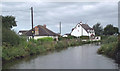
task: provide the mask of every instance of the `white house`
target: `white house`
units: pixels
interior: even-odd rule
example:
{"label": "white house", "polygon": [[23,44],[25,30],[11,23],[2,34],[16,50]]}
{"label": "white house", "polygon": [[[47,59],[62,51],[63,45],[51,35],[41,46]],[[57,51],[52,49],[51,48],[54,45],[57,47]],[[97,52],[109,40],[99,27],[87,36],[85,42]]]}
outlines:
{"label": "white house", "polygon": [[80,37],[81,36],[85,36],[94,37],[95,35],[94,29],[90,27],[86,24],[84,24],[81,22],[79,23],[72,29],[71,34],[73,36]]}
{"label": "white house", "polygon": [[[46,28],[46,25],[41,26],[43,25],[41,25],[37,25],[39,26],[35,26],[33,29],[33,33],[34,31],[33,36],[34,34],[34,39],[36,39],[36,40],[40,38],[49,37],[51,37],[57,40],[58,40],[58,38],[59,34],[57,34],[50,30]],[[28,37],[28,39],[32,38],[32,29],[28,31],[24,34]]]}

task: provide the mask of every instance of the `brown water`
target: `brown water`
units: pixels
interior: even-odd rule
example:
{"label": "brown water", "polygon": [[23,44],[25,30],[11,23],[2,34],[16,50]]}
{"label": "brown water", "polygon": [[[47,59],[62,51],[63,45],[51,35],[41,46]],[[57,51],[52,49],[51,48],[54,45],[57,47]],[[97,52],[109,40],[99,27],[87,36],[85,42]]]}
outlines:
{"label": "brown water", "polygon": [[21,61],[12,62],[5,65],[4,68],[17,69],[116,69],[118,68],[116,62],[115,64],[114,60],[111,59],[101,55],[99,55],[96,53],[98,49],[100,46],[93,44],[85,44],[87,45],[73,47],[69,47],[68,49],[63,50],[59,52],[53,52],[46,55],[42,55],[36,56],[21,60]]}

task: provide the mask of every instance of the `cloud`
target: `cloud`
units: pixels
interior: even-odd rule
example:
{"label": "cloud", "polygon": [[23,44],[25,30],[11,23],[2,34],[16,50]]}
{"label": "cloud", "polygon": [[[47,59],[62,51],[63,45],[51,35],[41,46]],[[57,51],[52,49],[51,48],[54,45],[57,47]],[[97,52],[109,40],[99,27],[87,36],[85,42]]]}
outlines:
{"label": "cloud", "polygon": [[117,2],[52,2],[33,2],[12,2],[8,3],[4,2],[6,3],[2,3],[3,12],[2,15],[12,15],[16,17],[17,22],[18,26],[14,29],[18,31],[22,29],[30,29],[31,27],[31,20],[30,7],[33,7],[34,13],[34,26],[39,25],[41,25],[46,24],[48,28],[54,31],[55,32],[59,32],[59,23],[61,20],[62,24],[62,34],[69,33],[70,33],[72,28],[76,26],[75,25],[81,21],[83,21],[83,23],[86,23],[90,25],[91,27],[98,22],[101,22],[102,26],[104,26],[108,24],[112,24],[116,26],[118,26],[117,19],[118,18],[117,13],[118,13],[117,8]]}

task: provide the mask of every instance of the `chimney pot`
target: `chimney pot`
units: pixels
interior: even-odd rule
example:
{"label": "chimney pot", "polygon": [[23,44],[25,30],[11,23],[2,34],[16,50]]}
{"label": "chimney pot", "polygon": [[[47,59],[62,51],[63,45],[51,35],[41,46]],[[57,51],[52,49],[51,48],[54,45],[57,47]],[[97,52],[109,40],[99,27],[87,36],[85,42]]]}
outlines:
{"label": "chimney pot", "polygon": [[45,24],[42,26],[46,28],[46,24]]}
{"label": "chimney pot", "polygon": [[82,24],[82,22],[79,23]]}

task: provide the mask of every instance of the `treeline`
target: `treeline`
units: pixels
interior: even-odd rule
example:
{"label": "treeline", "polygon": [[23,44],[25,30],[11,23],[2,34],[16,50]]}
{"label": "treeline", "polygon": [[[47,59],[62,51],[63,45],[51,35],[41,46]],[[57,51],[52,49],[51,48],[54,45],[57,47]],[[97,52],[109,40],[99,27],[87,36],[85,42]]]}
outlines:
{"label": "treeline", "polygon": [[98,24],[93,25],[93,30],[94,28],[95,33],[97,36],[108,35],[118,35],[119,34],[119,30],[118,27],[115,27],[111,24],[106,25],[104,28],[102,27],[100,23],[96,23]]}

